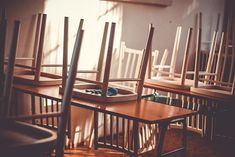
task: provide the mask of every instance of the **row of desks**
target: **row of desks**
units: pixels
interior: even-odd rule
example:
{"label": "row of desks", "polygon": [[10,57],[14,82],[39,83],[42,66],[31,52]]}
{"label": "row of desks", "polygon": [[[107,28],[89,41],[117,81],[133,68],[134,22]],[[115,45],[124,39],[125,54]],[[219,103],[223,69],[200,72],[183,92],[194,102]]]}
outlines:
{"label": "row of desks", "polygon": [[189,96],[193,97],[206,99],[220,102],[232,103],[235,99],[235,97],[230,99],[224,99],[216,97],[212,97],[207,95],[196,93],[186,90],[181,89],[177,89],[164,86],[157,85],[153,82],[155,81],[148,80],[146,82],[145,80],[144,87],[146,88],[150,88],[162,91],[178,94]]}
{"label": "row of desks", "polygon": [[[116,102],[114,103],[102,103],[93,101],[89,101],[81,99],[73,98],[72,101],[72,105],[75,106],[84,108],[101,112],[104,112],[121,115],[130,119],[137,119],[141,122],[149,123],[150,124],[157,123],[163,121],[169,121],[178,118],[182,117],[186,117],[197,113],[194,111],[190,110],[172,106],[170,106],[155,102],[142,99],[139,101]],[[57,86],[35,87],[24,85],[14,85],[15,89],[26,93],[40,95],[53,98],[54,99],[62,100],[62,96],[59,92],[59,87]]]}
{"label": "row of desks", "polygon": [[[234,114],[235,107],[234,105],[235,97],[231,95],[230,99],[226,98],[224,98],[212,97],[207,95],[196,93],[189,91],[181,89],[176,89],[158,85],[155,84],[154,81],[148,80],[144,82],[144,87],[146,88],[150,88],[159,91],[170,92],[168,93],[178,94],[184,96],[189,96],[190,98],[194,98],[200,100],[206,100],[204,101],[200,101],[201,109],[200,113],[206,115],[206,123],[204,136],[206,139],[213,140],[216,135],[215,130],[220,130],[219,132],[221,132],[222,136],[230,138],[235,138],[235,134],[228,133],[231,135],[226,135],[227,130],[234,129],[228,122],[227,124],[227,128],[220,128],[219,124],[214,124],[216,123],[216,119],[217,117],[217,122],[222,123],[227,123],[225,122],[231,118],[225,118],[226,116],[231,117],[231,114],[235,115]],[[229,116],[227,115],[230,114]]]}
{"label": "row of desks", "polygon": [[[143,99],[139,101],[118,102],[114,103],[101,103],[93,101],[89,101],[80,99],[72,99],[72,105],[75,106],[88,109],[94,111],[95,118],[94,119],[95,144],[95,148],[102,147],[107,147],[107,143],[100,144],[98,140],[98,128],[97,113],[104,113],[124,118],[129,120],[133,120],[133,124],[135,129],[133,129],[134,147],[133,151],[131,150],[122,149],[116,146],[109,145],[109,148],[114,148],[118,150],[122,151],[130,155],[138,156],[138,127],[141,122],[149,124],[159,124],[160,130],[160,140],[157,149],[157,156],[161,156],[162,152],[162,147],[164,139],[165,133],[169,124],[173,121],[178,119],[182,120],[186,122],[185,118],[194,115],[198,112],[182,108],[166,105],[152,101],[148,101]],[[58,101],[62,101],[62,95],[59,94],[59,86],[35,87],[24,85],[13,85],[16,90],[21,92],[53,99],[57,99]],[[187,149],[186,148],[186,144],[183,145],[183,150]],[[186,127],[185,129],[185,137],[186,135]]]}

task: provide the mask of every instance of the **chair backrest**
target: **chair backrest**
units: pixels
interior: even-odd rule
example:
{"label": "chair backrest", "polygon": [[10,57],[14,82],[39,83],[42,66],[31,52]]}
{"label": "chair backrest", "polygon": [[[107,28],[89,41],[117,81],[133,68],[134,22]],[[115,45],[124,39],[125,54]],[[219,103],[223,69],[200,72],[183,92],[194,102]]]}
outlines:
{"label": "chair backrest", "polygon": [[[0,115],[3,117],[5,117],[9,116],[10,107],[11,99],[12,86],[13,78],[13,73],[14,69],[15,59],[17,48],[18,38],[20,26],[20,21],[14,21],[14,25],[12,35],[10,50],[8,54],[8,62],[6,70],[6,73],[4,73],[4,69],[0,75],[3,76],[4,80],[3,86],[1,86],[1,89],[3,89],[1,97],[1,103],[0,108],[1,106],[1,111]],[[1,58],[1,61],[5,60],[3,59],[5,58]]]}
{"label": "chair backrest", "polygon": [[[73,51],[73,53],[70,64],[70,67],[64,90],[64,92],[62,102],[62,112],[58,130],[58,137],[56,147],[56,157],[61,157],[63,156],[65,141],[66,129],[69,113],[70,104],[72,95],[72,91],[76,76],[77,71],[77,67],[80,54],[80,52],[83,36],[83,32],[84,32],[80,26],[78,29],[78,30],[76,39]],[[81,21],[83,21],[82,19],[80,22],[81,25]]]}
{"label": "chair backrest", "polygon": [[[137,79],[138,77],[138,72],[140,69],[141,61],[143,53],[143,50],[140,50],[129,48],[126,46],[125,42],[121,42],[119,58],[118,69],[117,74],[117,78],[124,78]],[[136,83],[134,82],[122,82],[121,81],[122,85],[126,86],[131,87],[132,90],[134,88]]]}

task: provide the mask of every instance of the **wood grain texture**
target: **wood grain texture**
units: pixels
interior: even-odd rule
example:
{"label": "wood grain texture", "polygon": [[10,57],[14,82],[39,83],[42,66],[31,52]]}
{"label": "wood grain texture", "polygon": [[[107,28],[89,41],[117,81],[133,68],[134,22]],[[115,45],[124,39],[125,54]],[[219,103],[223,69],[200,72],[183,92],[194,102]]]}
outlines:
{"label": "wood grain texture", "polygon": [[[159,103],[145,100],[141,99],[140,101],[134,100],[135,101],[119,102],[108,103],[102,102],[98,102],[73,98],[71,103],[75,106],[85,108],[92,110],[100,111],[109,113],[113,113],[119,115],[132,119],[137,119],[142,122],[151,123],[155,123],[167,120],[175,119],[175,118],[188,116],[197,113],[196,111],[180,108]],[[16,90],[28,93],[45,96],[60,100],[61,100],[63,95],[59,94],[59,86],[36,87],[24,85],[16,85],[14,86]]]}

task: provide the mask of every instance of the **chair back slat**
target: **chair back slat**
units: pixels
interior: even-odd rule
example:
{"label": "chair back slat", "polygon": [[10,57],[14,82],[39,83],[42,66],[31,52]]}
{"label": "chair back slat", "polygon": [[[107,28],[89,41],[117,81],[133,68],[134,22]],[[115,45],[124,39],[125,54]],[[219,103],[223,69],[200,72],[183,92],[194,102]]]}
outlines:
{"label": "chair back slat", "polygon": [[164,70],[163,66],[166,65],[166,63],[165,65],[169,52],[166,48],[163,53],[163,55],[159,65],[159,69],[157,73],[157,77],[160,77],[162,74],[163,68]]}
{"label": "chair back slat", "polygon": [[[143,50],[141,50],[129,48],[125,45],[125,42],[121,42],[120,50],[119,61],[118,69],[117,78],[137,79],[139,79],[138,76],[139,68],[140,70],[141,61],[143,54]],[[130,81],[126,82],[121,82],[121,85],[128,88],[130,87],[130,89],[134,90],[133,86],[134,88],[136,84],[136,82],[134,81]]]}
{"label": "chair back slat", "polygon": [[148,78],[151,79],[152,77],[157,75],[156,71],[154,69],[154,65],[156,65],[158,60],[159,55],[159,51],[158,50],[154,50],[152,53],[152,63],[149,67],[151,70],[151,76]]}

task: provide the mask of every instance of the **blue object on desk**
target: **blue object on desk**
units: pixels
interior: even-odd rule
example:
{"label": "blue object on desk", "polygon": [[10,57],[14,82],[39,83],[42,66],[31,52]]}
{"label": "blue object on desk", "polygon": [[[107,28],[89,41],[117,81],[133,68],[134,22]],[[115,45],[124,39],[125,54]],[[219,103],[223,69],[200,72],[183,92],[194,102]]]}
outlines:
{"label": "blue object on desk", "polygon": [[[107,95],[110,96],[114,96],[118,94],[118,89],[113,87],[108,87]],[[90,92],[92,94],[101,94],[102,92],[102,90],[100,89],[86,89],[86,92]]]}

